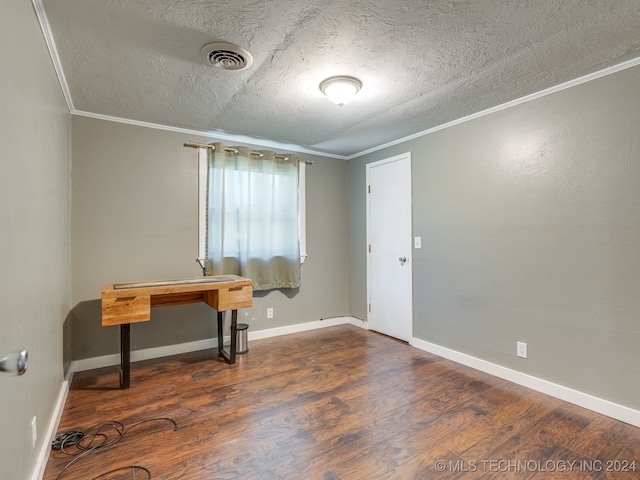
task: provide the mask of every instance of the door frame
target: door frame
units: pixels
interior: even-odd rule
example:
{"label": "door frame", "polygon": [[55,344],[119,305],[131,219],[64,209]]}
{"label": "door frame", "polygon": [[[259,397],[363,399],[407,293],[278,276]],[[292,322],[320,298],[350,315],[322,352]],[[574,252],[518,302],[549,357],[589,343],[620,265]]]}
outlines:
{"label": "door frame", "polygon": [[409,179],[410,199],[408,207],[410,211],[410,246],[408,254],[408,265],[410,269],[410,301],[409,316],[411,339],[413,338],[413,221],[412,190],[412,160],[411,151],[409,151],[398,155],[366,164],[366,183],[365,187],[366,203],[366,243],[365,247],[366,261],[367,296],[366,317],[365,327],[370,330],[371,298],[371,285],[372,281],[371,274],[371,257],[368,250],[371,242],[371,211],[369,194],[371,169],[384,164],[396,162],[402,160],[408,159],[410,168],[409,169],[410,175]]}

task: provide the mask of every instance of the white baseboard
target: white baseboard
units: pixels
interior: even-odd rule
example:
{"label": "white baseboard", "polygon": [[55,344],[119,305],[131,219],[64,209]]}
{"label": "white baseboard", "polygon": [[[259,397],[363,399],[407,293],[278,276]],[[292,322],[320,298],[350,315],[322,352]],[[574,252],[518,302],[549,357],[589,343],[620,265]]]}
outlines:
{"label": "white baseboard", "polygon": [[459,352],[415,338],[409,343],[415,347],[442,357],[526,387],[613,418],[640,428],[640,411],[624,406],[557,384],[523,373]]}
{"label": "white baseboard", "polygon": [[347,323],[348,323],[355,326],[368,330],[368,322],[365,320],[360,319],[355,317],[344,317],[347,318]]}
{"label": "white baseboard", "polygon": [[73,371],[70,369],[69,373],[62,383],[60,389],[58,397],[41,446],[37,456],[35,465],[31,476],[31,480],[41,480],[43,477],[51,449],[52,442],[55,438],[64,409],[70,386],[73,376]]}
{"label": "white baseboard", "polygon": [[[359,326],[363,325],[362,321],[353,317],[336,317],[328,319],[263,330],[254,331],[248,330],[248,341],[272,337],[349,323]],[[138,350],[132,350],[131,355],[131,362],[146,360],[196,351],[217,348],[217,338],[197,341]],[[71,372],[82,371],[116,365],[120,364],[120,353],[72,361]]]}
{"label": "white baseboard", "polygon": [[361,321],[351,317],[335,317],[331,318],[298,324],[288,326],[256,331],[255,332],[249,331],[248,334],[248,340],[255,340],[273,337],[328,327],[354,322],[362,323]]}
{"label": "white baseboard", "polygon": [[[217,338],[213,338],[178,344],[163,346],[131,351],[130,361],[133,362],[186,353],[213,348],[217,347]],[[120,364],[120,353],[77,360],[73,361],[71,369],[75,372],[95,369]]]}

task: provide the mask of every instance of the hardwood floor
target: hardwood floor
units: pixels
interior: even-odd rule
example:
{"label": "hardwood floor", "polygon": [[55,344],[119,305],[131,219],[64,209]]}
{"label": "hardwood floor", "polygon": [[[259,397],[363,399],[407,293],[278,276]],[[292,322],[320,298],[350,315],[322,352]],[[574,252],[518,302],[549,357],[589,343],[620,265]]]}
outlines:
{"label": "hardwood floor", "polygon": [[[116,420],[130,428],[118,443],[93,451],[69,467],[59,479],[91,479],[120,466],[137,465],[150,470],[153,479],[315,479],[326,480],[367,479],[532,479],[640,479],[640,429],[455,363],[366,330],[346,325],[250,342],[248,354],[239,355],[236,366],[225,365],[212,350],[133,363],[130,390],[119,390],[117,366],[75,374],[58,431],[86,429],[101,421]],[[54,480],[72,458],[53,450],[43,479]],[[148,479],[144,470],[126,471],[99,478],[112,479]],[[172,418],[179,426],[176,432],[168,420],[151,421],[132,427],[135,422],[156,417]],[[619,472],[634,466],[637,471]]]}

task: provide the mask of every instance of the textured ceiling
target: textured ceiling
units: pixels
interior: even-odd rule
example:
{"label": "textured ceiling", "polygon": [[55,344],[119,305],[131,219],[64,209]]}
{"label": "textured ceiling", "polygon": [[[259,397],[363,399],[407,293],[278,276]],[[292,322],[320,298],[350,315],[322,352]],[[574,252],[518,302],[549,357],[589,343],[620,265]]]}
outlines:
{"label": "textured ceiling", "polygon": [[[295,145],[307,150],[347,156],[420,132],[640,56],[640,2],[636,0],[341,0],[38,0],[44,7],[73,105],[71,110],[200,131],[242,135]],[[254,58],[253,66],[243,71],[225,71],[205,64],[199,53],[204,44],[216,41],[232,42],[250,51]],[[320,81],[332,75],[354,75],[364,83],[355,101],[341,108],[330,103],[318,89]]]}

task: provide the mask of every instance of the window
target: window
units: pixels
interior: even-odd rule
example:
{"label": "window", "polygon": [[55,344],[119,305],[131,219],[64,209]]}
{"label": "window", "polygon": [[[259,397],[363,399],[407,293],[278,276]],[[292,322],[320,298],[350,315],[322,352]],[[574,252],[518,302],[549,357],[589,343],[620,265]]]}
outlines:
{"label": "window", "polygon": [[199,261],[207,275],[236,274],[250,278],[254,281],[254,290],[267,290],[277,288],[297,288],[300,284],[300,266],[306,256],[304,185],[305,181],[305,164],[293,156],[283,157],[267,151],[253,152],[243,147],[226,148],[221,144],[214,144],[215,149],[199,148]]}

